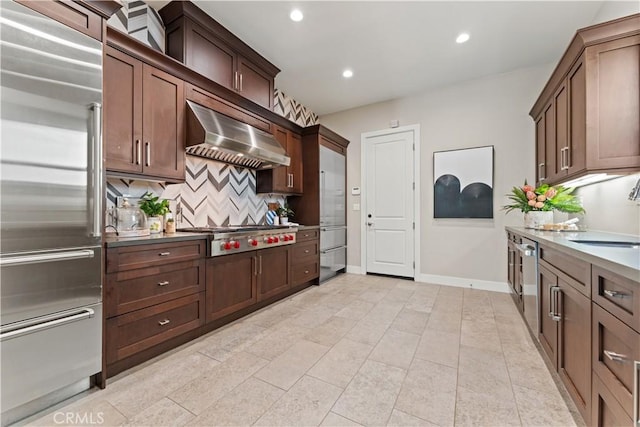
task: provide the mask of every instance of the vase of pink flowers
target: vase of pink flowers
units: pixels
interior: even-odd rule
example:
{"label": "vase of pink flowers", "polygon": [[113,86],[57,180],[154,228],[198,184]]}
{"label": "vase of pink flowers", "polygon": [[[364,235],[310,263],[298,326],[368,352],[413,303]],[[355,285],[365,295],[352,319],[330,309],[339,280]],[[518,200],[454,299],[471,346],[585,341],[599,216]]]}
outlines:
{"label": "vase of pink flowers", "polygon": [[554,187],[547,184],[544,184],[536,188],[525,183],[523,187],[513,187],[511,193],[507,195],[512,203],[502,207],[507,213],[513,210],[521,210],[524,214],[524,222],[525,228],[540,228],[545,224],[549,224],[553,223],[553,210],[571,213],[583,213],[584,211],[578,198],[572,194],[574,190],[573,188],[567,188],[560,185]]}

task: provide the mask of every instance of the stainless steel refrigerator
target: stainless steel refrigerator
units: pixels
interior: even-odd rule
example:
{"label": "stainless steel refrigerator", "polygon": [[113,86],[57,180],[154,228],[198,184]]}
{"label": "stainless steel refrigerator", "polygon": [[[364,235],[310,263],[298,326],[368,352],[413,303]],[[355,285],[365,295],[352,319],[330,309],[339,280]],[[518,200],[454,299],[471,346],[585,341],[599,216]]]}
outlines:
{"label": "stainless steel refrigerator", "polygon": [[12,1],[0,1],[0,8],[0,99],[0,281],[0,336],[2,425],[7,425],[89,387],[89,377],[101,371],[102,336],[101,245],[103,186],[101,128],[102,78],[102,44],[97,41]]}
{"label": "stainless steel refrigerator", "polygon": [[322,282],[334,276],[346,268],[346,196],[345,192],[346,184],[346,160],[345,156],[320,144],[320,277],[318,281]]}

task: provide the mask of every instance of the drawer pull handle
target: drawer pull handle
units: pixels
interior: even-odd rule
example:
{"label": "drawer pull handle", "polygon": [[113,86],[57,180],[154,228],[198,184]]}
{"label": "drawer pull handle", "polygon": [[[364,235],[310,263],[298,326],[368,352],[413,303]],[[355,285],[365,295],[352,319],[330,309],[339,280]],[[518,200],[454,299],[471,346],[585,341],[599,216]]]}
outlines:
{"label": "drawer pull handle", "polygon": [[170,320],[169,319],[165,319],[160,321],[157,323],[161,326],[164,326],[170,323]]}
{"label": "drawer pull handle", "polygon": [[309,274],[309,270],[305,270],[304,273],[305,274]]}
{"label": "drawer pull handle", "polygon": [[163,252],[159,253],[159,256],[169,256],[170,254],[170,252],[166,251],[168,252]]}
{"label": "drawer pull handle", "polygon": [[161,281],[163,282],[158,282],[158,286],[165,286],[169,284],[171,282],[167,281]]}
{"label": "drawer pull handle", "polygon": [[605,289],[603,292],[606,296],[613,297],[623,298],[627,296],[627,294],[620,292],[616,291],[608,290]]}
{"label": "drawer pull handle", "polygon": [[308,253],[309,253],[309,250],[306,250],[303,252]]}
{"label": "drawer pull handle", "polygon": [[605,356],[607,356],[611,361],[626,363],[628,360],[626,356],[624,355],[613,352],[612,351],[604,350],[603,352]]}

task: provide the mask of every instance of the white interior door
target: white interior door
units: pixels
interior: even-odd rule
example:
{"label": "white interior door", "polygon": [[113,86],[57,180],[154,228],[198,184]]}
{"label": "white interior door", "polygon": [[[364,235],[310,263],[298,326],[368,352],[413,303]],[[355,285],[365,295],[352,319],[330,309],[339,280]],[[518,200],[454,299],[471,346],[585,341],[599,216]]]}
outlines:
{"label": "white interior door", "polygon": [[364,203],[366,227],[366,272],[407,277],[414,277],[414,238],[414,193],[415,189],[414,178],[414,140],[415,134],[413,130],[397,131],[390,129],[388,133],[365,137],[363,150],[365,155],[365,196]]}

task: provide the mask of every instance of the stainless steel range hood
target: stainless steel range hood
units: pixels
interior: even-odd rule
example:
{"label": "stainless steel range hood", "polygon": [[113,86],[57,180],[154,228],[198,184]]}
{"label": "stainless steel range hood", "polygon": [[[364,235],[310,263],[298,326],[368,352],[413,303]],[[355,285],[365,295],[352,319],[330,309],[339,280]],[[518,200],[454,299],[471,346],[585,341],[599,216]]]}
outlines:
{"label": "stainless steel range hood", "polygon": [[187,153],[189,154],[253,169],[270,169],[281,166],[289,166],[290,160],[284,149],[271,134],[216,112],[191,101],[187,101],[188,106],[187,119]]}

